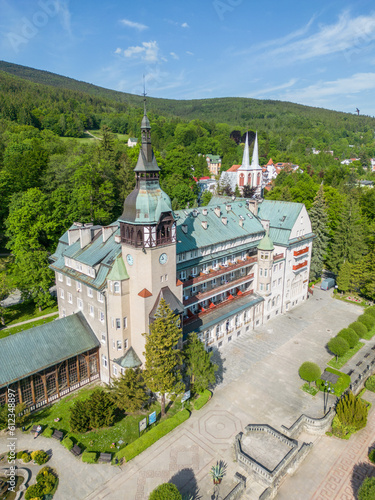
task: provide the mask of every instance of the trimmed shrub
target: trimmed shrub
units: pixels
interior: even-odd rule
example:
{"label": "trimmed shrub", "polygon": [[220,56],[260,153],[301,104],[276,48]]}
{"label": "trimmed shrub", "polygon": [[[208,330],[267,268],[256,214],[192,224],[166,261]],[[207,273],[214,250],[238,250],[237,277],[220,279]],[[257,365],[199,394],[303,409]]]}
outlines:
{"label": "trimmed shrub", "polygon": [[197,410],[201,409],[208,401],[211,397],[212,394],[211,393],[209,390],[205,390],[204,392],[200,394],[199,398],[194,402],[194,409]]}
{"label": "trimmed shrub", "polygon": [[371,477],[366,477],[358,491],[358,500],[373,500],[375,497],[375,478]]}
{"label": "trimmed shrub", "polygon": [[47,466],[45,466],[39,471],[36,477],[36,481],[38,482],[42,480],[46,475],[47,474],[52,473],[53,469],[51,467]]}
{"label": "trimmed shrub", "polygon": [[375,375],[373,375],[369,377],[365,383],[365,388],[372,392],[375,392]]}
{"label": "trimmed shrub", "polygon": [[62,445],[70,451],[73,447],[74,446],[74,442],[69,437],[65,437],[61,442]]}
{"label": "trimmed shrub", "polygon": [[27,452],[24,451],[19,451],[18,453],[17,451],[16,458],[18,459],[22,459],[23,454]]}
{"label": "trimmed shrub", "polygon": [[375,318],[373,317],[369,314],[361,314],[363,315],[359,316],[358,321],[364,324],[368,331],[372,330],[371,329],[375,324]]}
{"label": "trimmed shrub", "polygon": [[369,460],[373,463],[375,464],[375,449],[374,449],[370,450],[370,451],[368,455]]}
{"label": "trimmed shrub", "polygon": [[178,489],[174,484],[170,483],[163,483],[153,490],[149,496],[149,500],[182,500],[182,497]]}
{"label": "trimmed shrub", "polygon": [[359,338],[363,338],[366,334],[367,333],[367,329],[365,325],[362,323],[358,321],[355,322],[349,325],[349,328],[353,329],[358,336]]}
{"label": "trimmed shrub", "polygon": [[82,460],[83,462],[91,464],[96,463],[97,459],[97,453],[95,452],[86,452],[86,451],[82,453]]}
{"label": "trimmed shrub", "polygon": [[54,431],[53,428],[51,428],[47,427],[43,432],[43,436],[48,437],[46,438],[51,438]]}
{"label": "trimmed shrub", "polygon": [[24,463],[27,463],[31,461],[31,457],[29,453],[25,452],[26,453],[23,453],[22,457],[21,457]]}
{"label": "trimmed shrub", "polygon": [[44,464],[48,461],[49,457],[47,453],[45,451],[41,450],[36,450],[31,453],[31,457],[34,462],[39,465],[43,465]]}
{"label": "trimmed shrub", "polygon": [[336,360],[338,356],[339,357],[343,356],[349,349],[349,345],[346,340],[340,337],[333,337],[328,343],[327,345],[329,350],[335,355],[336,355]]}
{"label": "trimmed shrub", "polygon": [[359,340],[358,336],[354,330],[350,328],[344,328],[336,335],[339,337],[343,338],[348,343],[349,347],[350,348],[351,348],[355,347]]}
{"label": "trimmed shrub", "polygon": [[364,314],[368,314],[374,317],[375,319],[375,308],[374,306],[370,306],[372,307],[369,307],[364,310]]}
{"label": "trimmed shrub", "polygon": [[320,377],[321,373],[320,367],[315,363],[307,361],[300,366],[299,371],[299,376],[300,376],[302,380],[304,380],[308,382],[310,387],[310,383],[315,381]]}
{"label": "trimmed shrub", "polygon": [[25,493],[25,500],[29,500],[43,497],[44,494],[43,491],[44,488],[42,483],[38,483],[28,487]]}
{"label": "trimmed shrub", "polygon": [[125,457],[127,462],[142,452],[176,427],[189,418],[190,412],[185,409],[168,419],[163,421],[136,440],[119,451],[116,456],[119,460]]}

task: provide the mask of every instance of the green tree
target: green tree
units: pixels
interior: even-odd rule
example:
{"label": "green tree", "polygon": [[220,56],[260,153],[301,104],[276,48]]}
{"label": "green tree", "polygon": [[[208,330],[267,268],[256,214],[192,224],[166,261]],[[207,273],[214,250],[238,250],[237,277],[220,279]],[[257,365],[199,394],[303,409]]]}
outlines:
{"label": "green tree", "polygon": [[163,483],[153,490],[149,496],[149,500],[182,500],[182,497],[178,489],[174,484],[170,483]]}
{"label": "green tree", "polygon": [[339,401],[336,406],[336,413],[339,420],[343,426],[348,428],[351,427],[355,430],[358,430],[366,426],[367,420],[367,415],[368,411],[367,408],[366,403],[362,401],[359,397],[355,397],[351,391],[343,396]]}
{"label": "green tree", "polygon": [[207,206],[209,203],[213,195],[212,194],[210,191],[204,191],[201,197],[200,202],[200,206]]}
{"label": "green tree", "polygon": [[183,389],[181,370],[182,358],[182,353],[179,347],[182,337],[182,332],[179,326],[179,320],[178,316],[174,314],[164,299],[161,299],[154,321],[150,325],[150,333],[142,334],[146,337],[145,350],[145,371],[144,373],[146,384],[152,391],[161,393],[161,415],[165,416],[165,397],[166,393],[180,393]]}
{"label": "green tree", "polygon": [[310,280],[317,280],[321,275],[329,239],[328,218],[327,209],[324,196],[323,185],[321,185],[316,195],[312,206],[309,213],[312,226],[312,230],[316,237],[313,242],[310,272]]}
{"label": "green tree", "polygon": [[308,382],[310,387],[310,383],[315,381],[319,378],[321,374],[321,370],[319,366],[315,363],[306,361],[302,364],[299,369],[299,376],[304,380]]}
{"label": "green tree", "polygon": [[90,427],[95,429],[109,426],[113,423],[114,417],[114,411],[115,409],[114,404],[108,392],[104,391],[103,389],[97,388],[92,393],[87,403],[87,410],[89,415],[90,423]]}
{"label": "green tree", "polygon": [[215,371],[217,370],[217,366],[211,362],[212,353],[209,353],[205,350],[204,345],[199,339],[196,333],[194,332],[189,335],[187,343],[184,350],[186,369],[187,374],[191,377],[191,382],[194,392],[202,392],[215,382]]}
{"label": "green tree", "polygon": [[70,407],[70,414],[69,421],[70,427],[73,432],[84,433],[89,429],[90,425],[90,418],[87,409],[87,402],[79,399]]}
{"label": "green tree", "polygon": [[329,350],[335,355],[336,355],[336,360],[340,357],[344,355],[349,349],[349,345],[348,345],[347,341],[340,337],[335,336],[337,337],[334,337],[329,341],[327,345]]}
{"label": "green tree", "polygon": [[355,331],[353,329],[349,328],[343,328],[337,335],[337,336],[343,338],[348,344],[350,349],[356,346],[358,342],[359,338]]}
{"label": "green tree", "polygon": [[339,290],[345,293],[351,290],[352,265],[347,261],[345,261],[340,268],[339,275],[338,273],[337,280],[337,285]]}
{"label": "green tree", "polygon": [[366,477],[362,483],[362,484],[358,491],[358,500],[373,500],[375,497],[375,478],[373,477]]}
{"label": "green tree", "polygon": [[113,381],[111,387],[111,396],[117,407],[123,411],[128,413],[132,413],[140,410],[148,398],[146,390],[146,386],[143,379],[142,371],[138,368],[134,369],[127,369],[123,375]]}

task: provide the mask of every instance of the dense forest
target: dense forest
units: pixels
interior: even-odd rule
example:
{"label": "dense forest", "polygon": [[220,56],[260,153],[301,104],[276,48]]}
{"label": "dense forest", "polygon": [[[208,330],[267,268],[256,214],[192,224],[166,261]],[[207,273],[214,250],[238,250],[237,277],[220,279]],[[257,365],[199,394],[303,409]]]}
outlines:
{"label": "dense forest", "polygon": [[[61,234],[75,221],[108,224],[120,215],[124,199],[134,186],[134,168],[140,147],[127,148],[126,137],[140,137],[140,123],[143,112],[141,97],[108,90],[49,73],[0,62],[0,120],[0,245],[4,251],[13,253],[6,268],[0,268],[0,301],[15,286],[42,306],[50,300],[47,292],[53,278],[48,268],[48,257],[54,250]],[[281,173],[266,196],[273,199],[303,202],[309,211],[316,234],[311,279],[316,279],[324,266],[339,275],[340,289],[345,290],[355,289],[371,300],[375,299],[375,240],[374,236],[375,190],[358,187],[358,179],[371,179],[370,158],[375,156],[375,119],[281,102],[234,98],[187,101],[148,98],[147,103],[152,129],[152,142],[161,172],[161,185],[171,198],[174,209],[196,205],[198,192],[193,177],[208,174],[204,153],[221,155],[223,171],[242,159],[243,146],[238,140],[249,129],[252,137],[258,129],[261,160],[265,164],[271,156],[274,161],[290,162],[299,165],[298,171]],[[342,165],[340,159],[357,158],[350,166]],[[98,139],[90,138],[86,130],[96,133]],[[319,155],[312,154],[312,147],[321,150]]]}

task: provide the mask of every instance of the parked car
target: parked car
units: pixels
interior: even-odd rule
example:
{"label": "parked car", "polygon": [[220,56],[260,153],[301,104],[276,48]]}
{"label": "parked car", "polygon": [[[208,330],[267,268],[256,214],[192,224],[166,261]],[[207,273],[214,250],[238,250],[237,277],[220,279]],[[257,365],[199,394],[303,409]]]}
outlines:
{"label": "parked car", "polygon": [[335,279],[331,278],[325,278],[321,283],[321,287],[319,287],[323,290],[328,290],[333,287],[335,286]]}

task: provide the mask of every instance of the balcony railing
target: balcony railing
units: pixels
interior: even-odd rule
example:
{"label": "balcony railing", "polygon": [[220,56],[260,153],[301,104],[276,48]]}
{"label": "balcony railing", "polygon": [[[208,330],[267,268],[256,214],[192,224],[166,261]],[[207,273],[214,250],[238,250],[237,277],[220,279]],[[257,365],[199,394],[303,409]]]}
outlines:
{"label": "balcony railing", "polygon": [[280,254],[278,254],[274,255],[273,260],[274,261],[279,260],[284,258],[284,254],[282,253]]}
{"label": "balcony railing", "polygon": [[210,269],[208,273],[201,272],[199,276],[191,278],[187,280],[182,284],[184,288],[206,281],[208,281],[216,277],[234,270],[239,269],[245,267],[250,264],[257,262],[257,256],[249,257],[248,256],[243,260],[238,257],[236,264],[230,264],[226,267],[222,266],[217,270]]}
{"label": "balcony railing", "polygon": [[297,257],[306,253],[309,251],[309,247],[308,246],[303,249],[296,251],[294,251],[294,256]]}
{"label": "balcony railing", "polygon": [[202,311],[199,313],[191,315],[189,318],[183,318],[183,325],[187,325],[206,315],[210,314],[211,312],[216,310],[226,305],[230,302],[234,302],[240,298],[246,296],[252,295],[255,291],[253,289],[246,292],[243,292],[241,296],[233,297],[233,299],[227,299],[217,304],[212,308],[211,307],[206,310]]}
{"label": "balcony railing", "polygon": [[229,281],[226,283],[215,287],[208,291],[203,292],[199,292],[193,296],[189,297],[183,301],[184,306],[187,306],[199,301],[212,297],[218,294],[226,291],[232,288],[234,288],[243,283],[250,280],[254,279],[254,273],[250,273],[252,274],[236,279],[238,280]]}
{"label": "balcony railing", "polygon": [[293,271],[299,270],[300,269],[306,266],[307,266],[308,262],[307,260],[300,263],[301,264],[293,265]]}

